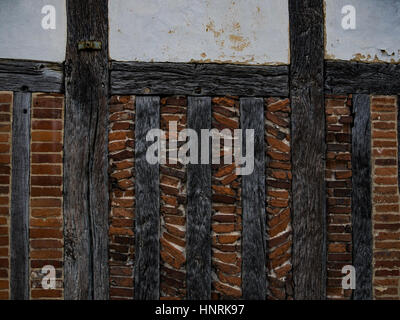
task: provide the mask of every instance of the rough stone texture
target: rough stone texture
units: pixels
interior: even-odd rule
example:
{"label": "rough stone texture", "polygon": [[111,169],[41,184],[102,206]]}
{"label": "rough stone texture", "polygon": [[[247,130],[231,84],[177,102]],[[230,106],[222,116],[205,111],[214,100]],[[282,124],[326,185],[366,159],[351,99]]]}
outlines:
{"label": "rough stone texture", "polygon": [[344,275],[341,272],[343,266],[348,265],[352,265],[352,244],[351,211],[352,176],[351,163],[351,127],[353,120],[351,112],[352,104],[352,96],[338,96],[328,95],[325,100],[326,128],[326,134],[327,150],[325,175],[327,200],[327,299],[351,299],[352,290],[343,290],[341,282]]}
{"label": "rough stone texture", "polygon": [[[220,164],[212,164],[212,171],[212,266],[212,299],[236,299],[242,297],[241,282],[241,241],[242,219],[241,194],[241,177],[235,174],[236,163],[228,164],[224,164],[224,152],[231,152],[234,150],[225,150],[223,153],[223,140],[221,136],[220,160]],[[224,129],[229,129],[233,137],[233,130],[239,128],[239,101],[238,97],[215,97],[212,101],[212,127],[220,131]]]}
{"label": "rough stone texture", "polygon": [[265,100],[265,123],[266,157],[266,183],[267,241],[268,245],[267,264],[267,275],[268,277],[267,298],[273,300],[278,300],[293,299],[292,266],[291,260],[292,252],[291,201],[291,182],[292,178],[291,169],[291,156],[290,117],[291,111],[289,99],[269,98]]}
{"label": "rough stone texture", "polygon": [[0,92],[0,300],[4,300],[9,299],[10,295],[9,285],[10,267],[9,247],[10,225],[10,200],[11,166],[11,125],[13,94],[10,92]]}
{"label": "rough stone texture", "polygon": [[111,204],[109,236],[110,292],[110,299],[116,300],[129,299],[133,299],[133,267],[135,247],[134,244],[134,204],[135,200],[134,181],[134,129],[135,107],[135,96],[113,96],[110,101],[109,136],[109,143],[108,148],[109,156],[110,200]]}
{"label": "rough stone texture", "polygon": [[[30,299],[63,299],[63,293],[63,215],[62,211],[63,193],[62,187],[63,168],[62,164],[63,154],[63,128],[64,96],[60,94],[49,94],[37,93],[32,96],[31,138],[30,217],[29,221],[30,255]],[[53,265],[56,270],[56,289],[46,290],[42,288],[42,279],[44,275],[41,270],[44,265]]]}
{"label": "rough stone texture", "polygon": [[[176,160],[178,159],[169,153],[178,149],[168,145],[172,142],[178,147],[184,142],[177,142],[178,138],[177,134],[186,127],[187,121],[187,97],[177,96],[170,97],[165,97],[161,99],[161,121],[160,126],[166,133],[166,141],[167,156],[166,163],[160,165],[160,190],[161,201],[160,205],[161,215],[161,252],[160,271],[161,275],[160,294],[161,299],[186,299],[186,254],[185,250],[186,246],[186,203],[187,199],[186,184],[186,166]],[[177,126],[177,131],[169,130],[170,122],[176,122]]]}
{"label": "rough stone texture", "polygon": [[372,190],[373,220],[373,254],[374,252],[373,263],[374,272],[373,279],[373,294],[375,299],[400,299],[400,224],[399,201],[398,172],[398,162],[397,111],[397,96],[371,96],[372,164],[373,185]]}

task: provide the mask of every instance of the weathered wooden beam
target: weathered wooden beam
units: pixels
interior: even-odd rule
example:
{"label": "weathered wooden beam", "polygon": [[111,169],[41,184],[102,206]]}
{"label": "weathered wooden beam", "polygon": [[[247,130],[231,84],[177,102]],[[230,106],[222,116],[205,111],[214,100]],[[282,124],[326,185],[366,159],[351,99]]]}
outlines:
{"label": "weathered wooden beam", "polygon": [[160,129],[160,101],[159,97],[147,97],[139,96],[136,98],[135,151],[135,191],[136,197],[135,220],[135,266],[134,271],[135,287],[134,291],[135,299],[147,300],[159,298],[160,272],[160,247],[159,243],[160,229],[160,205],[159,200],[160,196],[159,185],[159,163],[155,164],[150,164],[146,159],[147,148],[153,143],[146,141],[146,136],[150,129]]}
{"label": "weathered wooden beam", "polygon": [[[64,142],[64,231],[65,238],[64,291],[65,299],[107,299],[109,290],[108,245],[108,217],[109,213],[107,144],[108,140],[108,13],[107,0],[82,1],[78,0],[67,0],[67,36],[65,91],[66,95]],[[93,39],[101,42],[101,50],[86,50],[78,51],[78,41]]]}
{"label": "weathered wooden beam", "polygon": [[242,176],[242,200],[243,220],[242,243],[242,290],[244,299],[255,299],[262,300],[266,299],[267,291],[266,266],[266,228],[265,189],[265,159],[264,136],[264,102],[262,98],[240,98],[240,118],[242,133],[242,151],[244,156],[246,153],[246,130],[254,129],[254,169],[251,174]]}
{"label": "weathered wooden beam", "polygon": [[356,270],[356,287],[353,293],[354,300],[367,300],[372,299],[372,241],[372,214],[371,191],[371,136],[370,113],[370,96],[363,94],[360,95],[356,94],[353,98],[354,127],[352,129],[352,214],[353,252],[353,265]]}
{"label": "weathered wooden beam", "polygon": [[64,76],[63,69],[63,64],[59,63],[21,60],[0,59],[0,91],[13,91],[36,92],[49,92],[56,93],[64,91],[64,85],[63,80]]}
{"label": "weathered wooden beam", "polygon": [[31,93],[27,92],[15,92],[13,100],[12,148],[11,207],[10,258],[11,269],[10,278],[10,283],[11,299],[16,300],[29,300],[29,232],[30,174],[30,141]]}
{"label": "weathered wooden beam", "polygon": [[222,64],[165,63],[121,62],[113,61],[111,71],[111,90],[112,94],[134,94],[169,95],[173,94],[188,95],[224,95],[253,96],[279,96],[286,97],[289,95],[288,82],[288,66],[249,66]]}
{"label": "weathered wooden beam", "polygon": [[372,94],[400,94],[400,65],[396,64],[378,63],[371,63],[336,61],[326,61],[325,90],[326,93],[339,94],[357,93]]}
{"label": "weathered wooden beam", "polygon": [[[187,274],[187,297],[191,300],[201,300],[210,299],[211,295],[211,237],[210,233],[211,229],[211,164],[188,164],[187,173],[188,177],[187,182]],[[195,130],[198,136],[201,137],[201,129],[211,129],[211,97],[188,97],[188,128]],[[207,142],[199,141],[198,155],[200,156],[201,145]]]}
{"label": "weathered wooden beam", "polygon": [[294,293],[295,299],[325,299],[326,283],[326,261],[325,248],[326,228],[325,217],[326,213],[325,192],[325,155],[326,145],[325,140],[324,87],[323,77],[324,73],[324,23],[323,0],[289,0],[290,40],[291,45],[290,94],[292,109],[292,162],[293,182],[292,189],[293,263]]}

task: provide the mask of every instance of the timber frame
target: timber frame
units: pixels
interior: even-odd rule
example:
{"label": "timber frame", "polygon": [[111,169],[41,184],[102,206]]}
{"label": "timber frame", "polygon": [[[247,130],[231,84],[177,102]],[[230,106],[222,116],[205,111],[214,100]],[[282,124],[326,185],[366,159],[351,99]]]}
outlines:
{"label": "timber frame", "polygon": [[[225,64],[120,62],[108,60],[108,16],[106,0],[96,0],[89,2],[77,0],[67,0],[68,39],[66,64],[37,61],[0,59],[0,90],[17,92],[17,101],[26,108],[32,92],[66,93],[65,149],[66,153],[64,178],[65,200],[64,208],[66,247],[66,269],[75,275],[65,278],[65,297],[71,299],[108,299],[108,263],[107,238],[108,222],[107,141],[108,101],[110,96],[115,94],[150,96],[173,94],[196,96],[237,95],[242,98],[271,96],[290,97],[292,106],[293,157],[293,271],[296,299],[323,299],[326,295],[326,251],[325,200],[324,177],[326,144],[325,139],[324,94],[377,94],[400,95],[400,65],[381,63],[366,63],[324,60],[324,20],[322,0],[308,1],[289,0],[291,59],[290,66],[248,66]],[[10,248],[27,251],[20,243],[26,235],[26,209],[15,206],[11,210],[17,210],[25,219],[12,226],[15,232],[23,229],[23,233]],[[102,42],[102,50],[77,52],[77,42],[94,37]],[[26,277],[19,277],[13,297],[23,299],[28,296],[23,287],[28,281]],[[13,149],[13,159],[30,143],[25,135],[18,140],[22,145]],[[190,292],[188,297],[209,298],[208,288],[197,288],[198,292]],[[137,298],[157,298],[157,292],[138,291]],[[18,171],[19,167],[13,167],[13,181],[25,183]],[[248,293],[249,297],[260,297],[263,287]],[[85,150],[77,150],[76,140],[85,141]],[[370,293],[368,288],[356,297],[361,299],[369,297]],[[30,118],[16,123],[26,130]],[[75,230],[69,223],[77,218],[81,224]],[[301,232],[305,225],[316,232],[306,234]],[[26,273],[27,261],[21,261],[21,272]],[[82,194],[69,193],[67,189],[76,190],[83,188]],[[86,127],[88,131],[77,133],[75,127]],[[195,273],[196,266],[192,266],[193,279],[202,275]],[[16,202],[26,199],[26,189]],[[365,120],[356,117],[356,121],[365,126]],[[80,156],[85,156],[86,162],[77,161]],[[355,148],[360,148],[361,141],[355,141]],[[199,104],[200,98],[192,98],[194,103]],[[311,107],[314,111],[313,116],[307,112]],[[371,202],[370,196],[362,201]],[[75,214],[79,206],[81,215]],[[313,160],[305,163],[303,159]],[[204,278],[209,279],[207,271]],[[193,205],[191,211],[197,211]],[[158,208],[152,208],[154,214]],[[78,113],[81,118],[73,116]]]}
{"label": "timber frame", "polygon": [[[213,96],[232,93],[245,97],[258,96],[272,96],[289,97],[289,66],[250,66],[229,64],[195,63],[159,63],[110,61],[110,85],[109,89],[110,95],[124,94],[151,95],[179,94],[184,95]],[[325,60],[324,93],[329,94],[360,93],[381,95],[400,95],[400,65],[385,63],[369,63],[333,60]],[[31,92],[64,93],[65,67],[63,63],[41,61],[0,59],[0,91],[22,91]]]}
{"label": "timber frame", "polygon": [[60,93],[64,92],[64,65],[60,63],[47,62],[43,61],[16,60],[8,59],[0,59],[0,90],[5,91],[12,91],[17,92],[21,91],[32,92],[39,92]]}

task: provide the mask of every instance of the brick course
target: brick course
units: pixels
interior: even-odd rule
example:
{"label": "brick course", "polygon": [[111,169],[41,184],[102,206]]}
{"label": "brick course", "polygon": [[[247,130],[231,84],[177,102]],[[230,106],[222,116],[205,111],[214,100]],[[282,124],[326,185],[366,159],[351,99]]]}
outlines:
{"label": "brick course", "polygon": [[[32,97],[31,116],[31,144],[30,211],[30,219],[29,223],[31,284],[31,299],[63,299],[63,217],[62,210],[63,206],[62,189],[63,173],[62,169],[63,149],[63,121],[64,99],[63,95],[35,93]],[[43,290],[41,283],[43,276],[40,269],[46,265],[53,265],[56,270],[56,289]]]}
{"label": "brick course", "polygon": [[[186,299],[186,294],[186,199],[187,195],[186,188],[186,166],[173,157],[169,157],[170,152],[178,152],[169,147],[169,143],[176,141],[178,147],[185,142],[177,142],[179,132],[186,128],[187,112],[187,97],[175,96],[163,97],[161,100],[161,121],[160,126],[166,133],[166,140],[167,158],[165,164],[160,164],[160,208],[161,212],[160,263],[160,272],[161,276],[160,291],[160,295],[161,299]],[[169,130],[171,122],[176,122],[177,126],[177,131]]]}
{"label": "brick course", "polygon": [[[398,299],[399,277],[399,255],[400,251],[397,167],[397,126],[396,99],[391,97],[373,97],[372,102],[372,126],[374,245],[374,295],[376,299]],[[265,104],[266,176],[266,202],[268,253],[267,259],[268,299],[293,299],[291,255],[292,237],[290,203],[291,177],[290,140],[290,104],[288,99],[266,98]],[[327,298],[332,299],[350,299],[352,291],[341,289],[342,267],[352,263],[351,196],[351,155],[352,95],[340,96],[328,95],[326,99],[326,135],[327,149],[326,166],[327,222],[328,241],[327,246]],[[110,109],[110,133],[109,140],[111,192],[110,235],[110,293],[112,299],[133,299],[134,221],[134,96],[112,98]],[[234,174],[235,164],[225,164],[221,153],[221,164],[212,164],[212,299],[241,298],[241,178]],[[185,249],[186,241],[186,167],[179,163],[160,164],[161,213],[160,264],[160,299],[186,299]],[[219,130],[239,128],[239,97],[214,97],[212,101],[213,127]],[[186,127],[187,98],[178,96],[161,98],[161,128],[167,131],[169,121],[178,121],[178,132]],[[167,133],[167,149],[169,139],[173,138],[172,133]]]}
{"label": "brick course", "polygon": [[12,130],[11,126],[12,118],[12,102],[13,96],[11,92],[0,92],[0,300],[4,300],[9,299],[10,295],[9,287],[10,267],[9,247],[10,229],[10,205],[11,165],[11,148]]}
{"label": "brick course", "polygon": [[109,257],[110,279],[110,299],[117,300],[133,299],[133,267],[135,247],[134,246],[134,205],[135,201],[134,180],[134,130],[135,108],[135,96],[113,96],[110,101],[109,121],[110,121],[108,150],[109,150],[110,201],[111,205],[109,233]]}
{"label": "brick course", "polygon": [[[113,96],[111,100],[110,113],[110,133],[109,138],[111,203],[110,226],[110,294],[112,299],[125,299],[133,297],[134,223],[134,147],[133,141],[134,121],[134,97]],[[291,268],[291,238],[290,199],[291,177],[290,146],[290,104],[288,99],[269,98],[265,100],[265,114],[267,154],[268,159],[267,168],[267,228],[269,244],[267,269],[270,286],[268,299],[291,299],[293,294]],[[221,139],[221,164],[212,164],[212,299],[236,299],[241,297],[241,241],[242,219],[241,196],[241,177],[235,175],[235,164],[225,164],[223,158],[225,150]],[[186,236],[186,165],[169,163],[160,164],[160,205],[161,227],[160,250],[160,299],[186,299],[186,260],[185,256]],[[228,129],[232,132],[239,127],[239,98],[227,96],[212,98],[212,127],[219,130]],[[173,132],[168,132],[169,121],[176,121],[178,132],[186,127],[187,97],[170,96],[161,98],[161,128],[167,132],[166,146],[169,152],[169,139],[176,138]],[[183,143],[179,142],[178,147]]]}
{"label": "brick course", "polygon": [[275,300],[293,299],[292,269],[291,258],[292,236],[290,203],[291,183],[292,178],[291,169],[290,126],[290,103],[289,99],[267,98],[265,101],[265,119],[266,167],[266,203],[268,252],[267,255],[268,299]]}
{"label": "brick course", "polygon": [[[212,167],[212,299],[236,299],[242,297],[241,282],[241,241],[242,219],[241,196],[241,177],[235,174],[236,167],[235,163],[224,163],[224,152],[232,153],[232,150],[224,149],[224,141],[221,135],[220,146],[220,164],[213,164]],[[233,130],[239,128],[239,97],[216,97],[212,99],[212,127],[220,131],[227,129],[231,132],[231,136],[233,136]]]}
{"label": "brick course", "polygon": [[373,251],[374,252],[373,261],[374,272],[373,279],[373,294],[375,299],[400,299],[400,223],[397,151],[397,97],[393,96],[373,96],[371,98],[372,162],[373,184],[372,188],[373,216],[373,240],[374,244]]}
{"label": "brick course", "polygon": [[326,128],[327,156],[326,154],[326,170],[327,214],[327,299],[351,299],[352,290],[343,290],[341,282],[344,275],[341,272],[343,266],[348,265],[352,265],[352,244],[351,211],[352,174],[351,165],[351,125],[353,121],[352,114],[352,96],[340,96],[328,95],[325,100]]}

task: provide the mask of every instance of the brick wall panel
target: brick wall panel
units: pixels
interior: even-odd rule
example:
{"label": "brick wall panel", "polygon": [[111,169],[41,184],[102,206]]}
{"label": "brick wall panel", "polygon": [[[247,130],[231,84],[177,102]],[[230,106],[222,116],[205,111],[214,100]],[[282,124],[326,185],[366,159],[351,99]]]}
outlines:
{"label": "brick wall panel", "polygon": [[326,128],[327,155],[326,156],[326,171],[327,215],[327,299],[351,299],[352,290],[343,290],[341,284],[344,274],[341,273],[342,267],[346,265],[352,265],[352,240],[351,217],[351,200],[352,184],[351,179],[352,175],[351,166],[351,125],[353,121],[352,114],[352,96],[326,96],[325,102]]}
{"label": "brick wall panel", "polygon": [[[63,299],[63,219],[62,210],[63,206],[62,189],[63,174],[62,169],[63,145],[63,123],[64,95],[35,93],[32,97],[31,140],[30,215],[29,223],[31,283],[31,299]],[[56,289],[46,290],[42,288],[42,279],[44,275],[41,270],[44,265],[53,265],[56,270]]]}
{"label": "brick wall panel", "polygon": [[134,245],[134,205],[135,201],[134,180],[134,130],[135,108],[135,96],[113,96],[110,101],[109,124],[109,176],[110,200],[111,206],[109,228],[109,257],[110,279],[110,299],[115,300],[120,300],[133,299],[133,273],[134,253],[135,249]]}
{"label": "brick wall panel", "polygon": [[9,299],[10,295],[9,285],[10,269],[10,259],[9,254],[10,250],[9,246],[10,230],[10,209],[11,159],[12,119],[12,102],[13,96],[11,92],[0,92],[0,300],[4,300]]}
{"label": "brick wall panel", "polygon": [[373,279],[373,294],[375,299],[400,299],[400,222],[399,199],[398,176],[397,120],[397,97],[393,96],[373,96],[371,98],[372,144],[372,167],[373,181],[372,192],[373,214],[373,237],[374,247],[373,266],[374,270]]}
{"label": "brick wall panel", "polygon": [[[186,200],[187,196],[186,185],[186,176],[187,168],[171,155],[171,159],[167,155],[166,164],[160,164],[160,181],[161,199],[160,203],[161,217],[160,260],[161,264],[160,269],[161,280],[160,289],[160,295],[161,299],[186,299],[186,253],[185,249],[186,245]],[[180,96],[172,96],[161,98],[161,120],[160,125],[162,130],[166,131],[166,142],[167,154],[177,151],[169,148],[169,141],[177,141],[177,134],[186,127],[187,111],[187,98]],[[170,122],[176,122],[177,126],[177,132],[170,130]],[[178,149],[184,142],[177,142]]]}
{"label": "brick wall panel", "polygon": [[[224,164],[223,140],[221,136],[221,153],[220,164],[213,164],[212,167],[212,275],[212,299],[237,299],[242,296],[241,283],[241,241],[242,219],[241,196],[241,177],[235,174],[236,163],[228,164]],[[212,99],[212,127],[220,131],[224,129],[229,129],[233,137],[233,130],[239,128],[239,97],[216,97]]]}
{"label": "brick wall panel", "polygon": [[[291,260],[292,237],[290,203],[291,177],[290,140],[290,104],[288,99],[268,98],[265,102],[265,135],[267,150],[266,176],[267,192],[266,210],[267,214],[267,234],[268,244],[267,269],[269,286],[268,299],[293,299]],[[327,294],[329,299],[351,299],[351,290],[344,291],[341,287],[342,274],[341,270],[344,265],[352,264],[351,219],[351,154],[352,96],[326,96],[326,133],[327,151],[326,174],[328,243],[327,248]],[[375,242],[374,271],[375,298],[398,298],[399,275],[398,220],[397,151],[396,113],[387,104],[395,106],[396,100],[377,97],[373,102],[377,107],[372,106],[373,135],[374,214]],[[110,109],[110,169],[112,202],[110,226],[110,252],[111,296],[115,299],[133,298],[133,279],[134,239],[133,235],[134,215],[133,165],[134,143],[133,131],[134,123],[134,97],[113,97]],[[224,164],[221,153],[221,164],[212,164],[212,193],[213,197],[212,238],[212,299],[241,298],[241,179],[234,174],[235,164]],[[161,279],[160,295],[162,299],[184,299],[186,295],[185,269],[186,223],[186,167],[181,164],[166,163],[160,165],[161,212],[160,265]],[[214,97],[213,102],[213,127],[219,130],[227,128],[232,130],[239,127],[239,99],[235,97]],[[178,132],[186,127],[187,98],[175,96],[161,98],[161,128],[167,131],[169,121],[178,121]],[[167,139],[174,137],[168,132]]]}
{"label": "brick wall panel", "polygon": [[267,254],[268,299],[275,300],[293,299],[292,271],[291,258],[292,236],[291,220],[290,195],[292,175],[291,171],[290,140],[290,103],[289,99],[267,98],[265,101],[265,119],[266,167],[266,204],[268,253]]}

